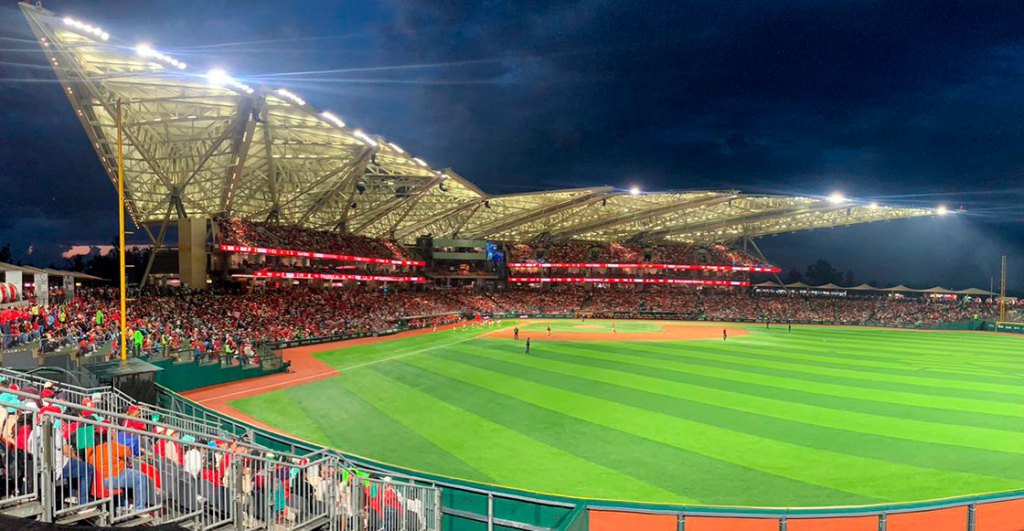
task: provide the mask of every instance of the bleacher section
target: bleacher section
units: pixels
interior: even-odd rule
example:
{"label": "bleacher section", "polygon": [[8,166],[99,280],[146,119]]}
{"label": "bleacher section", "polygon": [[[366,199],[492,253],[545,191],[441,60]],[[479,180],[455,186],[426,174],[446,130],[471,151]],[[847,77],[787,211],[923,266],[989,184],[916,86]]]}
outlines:
{"label": "bleacher section", "polygon": [[[396,261],[401,265],[423,265],[422,261],[418,261],[410,252],[396,242],[340,233],[336,231],[321,231],[280,224],[252,222],[234,218],[218,220],[219,236],[218,243],[226,246],[253,248],[252,253],[256,253],[255,249],[264,249],[259,254],[290,255],[284,251],[330,254],[332,259],[348,261],[370,261],[374,259],[392,263]],[[243,252],[229,247],[226,251]]]}
{"label": "bleacher section", "polygon": [[664,243],[656,245],[592,242],[572,240],[545,244],[513,243],[508,244],[510,263],[572,263],[587,262],[716,265],[725,266],[761,266],[765,265],[750,255],[739,250],[720,245],[697,246],[693,245]]}
{"label": "bleacher section", "polygon": [[0,400],[3,430],[0,511],[8,515],[62,524],[114,525],[118,526],[176,524],[189,529],[387,529],[440,530],[440,489],[414,482],[411,478],[389,475],[357,466],[338,454],[304,445],[273,448],[259,444],[249,428],[242,429],[152,405],[137,403],[113,388],[86,389],[0,369],[4,388]]}

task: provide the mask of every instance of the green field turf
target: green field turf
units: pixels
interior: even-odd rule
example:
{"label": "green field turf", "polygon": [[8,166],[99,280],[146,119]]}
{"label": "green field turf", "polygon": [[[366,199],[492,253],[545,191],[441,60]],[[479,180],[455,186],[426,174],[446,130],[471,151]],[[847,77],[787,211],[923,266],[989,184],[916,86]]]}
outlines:
{"label": "green field turf", "polygon": [[[441,332],[327,352],[318,356],[343,372],[342,376],[232,402],[235,408],[303,438],[390,463],[451,476],[544,492],[591,497],[688,504],[779,506],[837,505],[914,500],[1024,488],[1024,337],[966,332],[920,332],[872,329],[795,327],[792,333],[750,325],[748,336],[685,342],[561,342],[535,337],[531,357],[510,339],[480,338],[472,331]],[[659,326],[633,322],[630,326]]]}

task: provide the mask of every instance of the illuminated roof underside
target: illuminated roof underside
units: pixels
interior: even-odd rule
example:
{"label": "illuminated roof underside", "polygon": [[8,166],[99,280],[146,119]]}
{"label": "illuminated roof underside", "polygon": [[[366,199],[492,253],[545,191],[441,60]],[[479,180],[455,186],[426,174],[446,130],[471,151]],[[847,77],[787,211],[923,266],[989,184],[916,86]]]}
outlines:
{"label": "illuminated roof underside", "polygon": [[124,163],[129,212],[138,224],[182,217],[210,217],[223,214],[254,220],[272,219],[319,229],[339,229],[362,235],[410,241],[421,235],[527,241],[538,239],[637,240],[704,243],[733,241],[739,238],[936,214],[935,210],[840,204],[817,198],[745,195],[734,191],[699,191],[633,194],[605,187],[507,195],[488,195],[450,169],[438,170],[386,140],[344,125],[340,117],[314,109],[296,94],[276,87],[249,87],[229,77],[214,79],[148,47],[141,49],[76,20],[61,18],[46,10],[22,3],[22,8],[112,182],[116,185],[116,101],[123,101]]}

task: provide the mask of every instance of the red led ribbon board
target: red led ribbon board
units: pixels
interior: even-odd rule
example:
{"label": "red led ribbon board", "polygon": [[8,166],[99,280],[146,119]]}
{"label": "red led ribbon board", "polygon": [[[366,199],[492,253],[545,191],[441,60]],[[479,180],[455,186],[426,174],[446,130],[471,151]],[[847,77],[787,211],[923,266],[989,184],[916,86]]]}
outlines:
{"label": "red led ribbon board", "polygon": [[345,280],[368,281],[417,282],[424,282],[426,277],[410,276],[363,275],[354,274],[312,273],[294,272],[257,271],[252,275],[256,278],[289,279],[302,280]]}
{"label": "red led ribbon board", "polygon": [[776,273],[781,272],[780,268],[769,266],[742,266],[720,265],[682,264],[643,263],[541,263],[517,262],[508,264],[511,269],[534,269],[538,268],[555,269],[589,268],[616,269],[631,269],[669,270],[704,271],[729,272],[753,272]]}
{"label": "red led ribbon board", "polygon": [[671,284],[717,286],[733,286],[740,287],[751,286],[748,281],[705,280],[701,279],[674,279],[652,278],[604,278],[582,277],[510,277],[509,282],[528,283],[612,283],[635,284]]}
{"label": "red led ribbon board", "polygon": [[377,258],[306,251],[291,250],[222,244],[218,246],[220,251],[231,252],[243,254],[259,254],[273,256],[300,257],[363,263],[408,266],[424,266],[426,262],[420,261]]}

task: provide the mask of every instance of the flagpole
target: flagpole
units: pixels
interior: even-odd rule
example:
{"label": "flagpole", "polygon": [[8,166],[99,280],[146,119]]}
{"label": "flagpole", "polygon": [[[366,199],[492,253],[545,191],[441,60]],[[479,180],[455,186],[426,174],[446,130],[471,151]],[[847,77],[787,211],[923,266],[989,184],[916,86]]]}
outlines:
{"label": "flagpole", "polygon": [[123,362],[127,360],[127,339],[126,335],[127,327],[126,299],[127,293],[125,239],[125,220],[123,152],[122,135],[122,101],[118,98],[116,108],[117,134],[118,180],[118,203],[119,225],[119,266],[120,298],[120,357]]}

